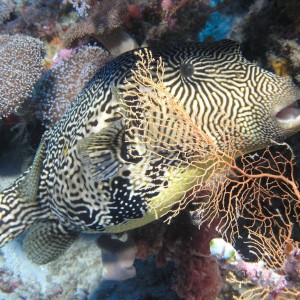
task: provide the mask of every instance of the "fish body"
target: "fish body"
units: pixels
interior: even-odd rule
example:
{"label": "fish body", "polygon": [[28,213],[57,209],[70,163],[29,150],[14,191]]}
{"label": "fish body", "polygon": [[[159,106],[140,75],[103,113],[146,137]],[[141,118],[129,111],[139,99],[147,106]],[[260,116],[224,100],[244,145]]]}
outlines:
{"label": "fish body", "polygon": [[[56,258],[70,245],[80,232],[120,232],[141,226],[152,221],[159,216],[148,207],[151,202],[159,203],[168,197],[166,208],[161,215],[192,186],[191,181],[186,179],[196,175],[197,169],[190,168],[183,174],[174,176],[171,159],[166,163],[164,159],[156,160],[139,154],[143,149],[128,140],[122,104],[118,93],[126,90],[128,84],[137,85],[132,79],[138,58],[133,50],[114,59],[101,68],[84,90],[78,95],[74,103],[55,126],[45,133],[32,166],[14,184],[0,193],[0,247],[29,229],[23,248],[32,260],[38,263],[46,263]],[[267,146],[273,141],[280,141],[300,130],[300,111],[293,105],[300,97],[299,89],[288,79],[277,76],[249,62],[242,56],[236,43],[231,40],[208,44],[193,43],[166,49],[150,49],[153,56],[153,65],[160,58],[164,64],[165,70],[163,80],[164,85],[169,93],[177,99],[179,104],[196,126],[211,137],[219,147],[223,147],[220,131],[226,131],[225,124],[228,119],[235,125],[244,142],[240,152],[245,153]],[[138,103],[139,99],[127,97],[125,103]],[[154,71],[153,80],[157,79]]]}

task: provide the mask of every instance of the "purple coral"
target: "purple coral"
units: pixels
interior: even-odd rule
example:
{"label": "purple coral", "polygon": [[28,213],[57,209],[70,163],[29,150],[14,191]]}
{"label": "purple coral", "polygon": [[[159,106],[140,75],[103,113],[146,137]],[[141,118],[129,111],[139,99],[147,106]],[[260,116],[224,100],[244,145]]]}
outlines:
{"label": "purple coral", "polygon": [[[213,238],[210,243],[210,248],[211,256],[216,258],[221,268],[232,271],[237,274],[243,273],[243,283],[245,279],[255,286],[255,288],[247,290],[243,296],[247,293],[251,294],[251,291],[255,289],[260,290],[259,295],[264,296],[264,298],[269,300],[276,299],[281,296],[285,299],[290,299],[283,296],[292,296],[299,297],[300,295],[299,289],[300,283],[300,251],[296,244],[289,240],[284,250],[285,256],[285,262],[280,270],[271,269],[266,267],[262,261],[256,262],[245,262],[233,247],[232,245],[219,238]],[[246,299],[252,299],[251,295]]]}
{"label": "purple coral", "polygon": [[43,63],[42,59],[44,55],[44,46],[40,40],[28,36],[16,35],[0,35],[0,115],[5,116],[13,112],[16,112],[18,109],[30,95],[33,89],[34,85],[41,75],[43,70]]}

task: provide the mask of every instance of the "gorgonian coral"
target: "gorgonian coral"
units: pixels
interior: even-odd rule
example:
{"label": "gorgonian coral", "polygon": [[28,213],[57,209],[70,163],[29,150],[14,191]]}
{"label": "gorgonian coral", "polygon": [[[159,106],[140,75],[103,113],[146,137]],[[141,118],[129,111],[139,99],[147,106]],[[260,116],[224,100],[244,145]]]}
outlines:
{"label": "gorgonian coral", "polygon": [[[233,136],[233,129],[238,133],[239,129],[229,121],[224,123],[227,129],[221,136],[222,143],[221,148],[192,121],[180,105],[178,100],[173,97],[163,85],[164,67],[162,60],[156,61],[157,66],[153,68],[149,62],[153,61],[151,53],[137,52],[141,59],[137,65],[137,70],[133,71],[138,88],[129,86],[127,90],[121,94],[123,98],[128,97],[140,99],[137,103],[128,105],[124,102],[125,111],[124,115],[128,128],[129,135],[128,141],[139,140],[139,149],[143,149],[142,155],[153,155],[153,160],[157,158],[164,158],[164,163],[169,159],[173,161],[172,180],[177,177],[180,188],[171,194],[165,195],[164,200],[159,202],[150,202],[149,207],[159,216],[164,215],[169,221],[181,211],[191,207],[195,208],[192,216],[195,225],[216,228],[220,235],[229,242],[235,244],[238,240],[247,250],[249,259],[254,260],[258,258],[264,261],[265,265],[270,269],[279,270],[284,263],[286,254],[284,249],[287,242],[293,239],[300,239],[295,232],[299,227],[300,207],[300,192],[295,176],[293,153],[287,144],[278,144],[259,153],[243,154],[239,151],[243,146],[243,141],[239,135]],[[274,288],[271,281],[262,287],[272,294]],[[293,294],[295,285],[287,285],[283,292]],[[176,193],[179,197],[175,205],[173,200]],[[152,77],[153,72],[158,78],[158,82]],[[298,250],[294,250],[298,258]],[[277,272],[271,272],[275,277]],[[295,249],[299,246],[296,241]]]}

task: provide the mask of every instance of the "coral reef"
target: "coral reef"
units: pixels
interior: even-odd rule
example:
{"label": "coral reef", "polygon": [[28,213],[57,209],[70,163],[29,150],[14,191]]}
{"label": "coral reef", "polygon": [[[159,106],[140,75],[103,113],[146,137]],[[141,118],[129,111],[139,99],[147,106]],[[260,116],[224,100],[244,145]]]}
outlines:
{"label": "coral reef", "polygon": [[80,17],[81,16],[87,16],[87,9],[88,11],[90,9],[90,5],[89,5],[87,0],[63,0],[64,5],[65,4],[69,3],[72,4],[73,8],[76,9],[76,10]]}
{"label": "coral reef", "polygon": [[16,112],[30,95],[33,90],[34,85],[41,75],[43,70],[43,64],[42,60],[45,50],[41,41],[34,38],[20,35],[16,35],[12,36],[8,35],[1,35],[0,38],[0,87],[0,116],[6,116],[12,112]]}
{"label": "coral reef", "polygon": [[[299,0],[206,0],[202,1],[190,0],[149,1],[137,0],[74,0],[0,1],[0,138],[0,183],[12,179],[6,175],[16,175],[37,146],[44,128],[53,126],[77,95],[102,65],[112,57],[124,51],[143,45],[157,46],[164,44],[170,45],[188,41],[205,41],[229,38],[238,41],[247,57],[283,76],[299,77],[300,72],[299,35],[300,29]],[[208,218],[203,218],[204,203],[195,201],[175,218],[171,214],[171,223],[158,221],[129,233],[129,237],[133,240],[137,259],[133,265],[136,270],[136,277],[123,282],[103,281],[103,267],[100,246],[105,253],[104,245],[96,241],[97,237],[84,236],[59,260],[43,267],[32,265],[22,253],[19,240],[3,248],[0,254],[0,299],[125,299],[151,299],[179,299],[171,290],[170,284],[179,296],[186,299],[215,299],[220,292],[220,299],[232,299],[236,297],[276,299],[284,298],[299,299],[299,251],[297,243],[299,232],[296,220],[300,158],[299,134],[289,140],[296,156],[294,161],[285,146],[277,146],[269,150],[255,153],[247,158],[253,168],[248,168],[248,175],[260,165],[267,174],[278,175],[285,167],[284,176],[277,183],[268,177],[262,177],[256,181],[248,177],[248,184],[237,192],[237,188],[245,178],[239,177],[240,173],[231,173],[231,182],[226,181],[227,191],[223,193],[236,193],[235,201],[228,202],[228,198],[218,198],[206,208]],[[209,252],[222,230],[226,241],[236,241],[234,247],[222,243],[212,257]],[[106,256],[115,262],[122,258],[123,251],[117,251]],[[268,197],[257,199],[268,187],[272,187]],[[223,214],[229,213],[236,216],[230,224]],[[116,279],[116,272],[123,271],[113,266],[111,279]],[[239,170],[244,161],[237,161],[235,170]],[[22,134],[22,142],[11,141]],[[129,262],[129,268],[134,258],[131,250]],[[239,195],[246,195],[250,196],[241,201]],[[271,160],[274,152],[279,160]],[[253,210],[260,217],[254,220]],[[261,252],[258,258],[252,252]],[[263,258],[265,265],[257,262]],[[46,50],[46,60],[42,60]],[[213,214],[219,209],[221,214]],[[243,294],[241,286],[247,290]],[[111,53],[103,50],[102,45]],[[296,183],[291,191],[292,182]]]}
{"label": "coral reef", "polygon": [[62,257],[56,261],[41,267],[30,262],[24,255],[21,245],[21,240],[16,241],[4,248],[0,256],[1,260],[3,266],[0,273],[0,299],[25,299],[32,300],[36,299],[45,300],[55,299],[59,300],[72,299],[80,295],[85,295],[85,299],[92,296],[98,288],[99,284],[102,280],[102,266],[101,253],[95,241],[95,237],[84,236],[72,246],[68,255]]}
{"label": "coral reef", "polygon": [[2,23],[9,18],[10,14],[10,10],[7,4],[1,1],[0,2],[0,24]]}
{"label": "coral reef", "polygon": [[10,19],[5,19],[2,25],[0,22],[0,29],[2,33],[11,34],[22,34],[27,35],[38,38],[42,40],[47,40],[60,33],[65,25],[60,25],[58,21],[61,17],[61,13],[57,14],[57,8],[61,8],[61,0],[55,0],[47,1],[43,0],[37,1],[25,1],[12,0],[4,2],[8,8],[10,12]]}
{"label": "coral reef", "polygon": [[[282,297],[284,299],[293,298],[298,299],[300,295],[299,285],[300,279],[300,261],[299,259],[300,253],[298,248],[291,240],[287,241],[284,251],[286,257],[281,269],[277,270],[266,268],[263,262],[261,261],[254,263],[244,261],[231,244],[227,243],[221,238],[211,239],[210,246],[210,251],[212,256],[217,258],[219,264],[224,269],[232,271],[235,275],[231,274],[230,281],[234,281],[241,282],[246,279],[250,283],[254,285],[254,287],[249,289],[241,295],[241,299],[257,299],[258,296],[262,299],[278,299],[278,297]],[[239,278],[238,273],[243,273],[241,280]]]}
{"label": "coral reef", "polygon": [[122,20],[125,16],[128,8],[127,1],[123,0],[105,0],[100,2],[96,2],[91,9],[91,11],[87,17],[82,21],[69,27],[64,36],[64,45],[67,47],[74,45],[77,40],[87,36],[89,37],[93,37],[104,45],[109,49],[113,48],[112,44],[118,43],[118,37],[114,37],[114,35],[118,34],[117,28],[121,27]]}

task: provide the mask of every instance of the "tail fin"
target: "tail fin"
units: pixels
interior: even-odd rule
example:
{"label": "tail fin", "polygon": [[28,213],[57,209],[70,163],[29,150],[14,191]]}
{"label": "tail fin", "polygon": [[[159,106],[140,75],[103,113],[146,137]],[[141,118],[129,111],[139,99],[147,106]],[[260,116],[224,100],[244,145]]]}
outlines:
{"label": "tail fin", "polygon": [[35,198],[32,202],[26,197],[24,195],[21,191],[23,191],[29,171],[28,171],[18,179],[10,186],[2,191],[0,194],[0,248],[24,232],[27,231],[34,222],[40,219],[43,219],[47,216],[49,216],[49,208],[45,204],[39,203]]}

